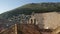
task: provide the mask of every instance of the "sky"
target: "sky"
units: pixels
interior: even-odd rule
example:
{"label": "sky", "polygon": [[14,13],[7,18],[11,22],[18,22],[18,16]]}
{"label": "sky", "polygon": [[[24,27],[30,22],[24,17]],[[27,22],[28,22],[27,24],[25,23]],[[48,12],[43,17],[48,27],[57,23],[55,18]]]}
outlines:
{"label": "sky", "polygon": [[36,3],[47,2],[60,2],[60,0],[0,0],[0,14],[5,12],[16,8],[29,3]]}

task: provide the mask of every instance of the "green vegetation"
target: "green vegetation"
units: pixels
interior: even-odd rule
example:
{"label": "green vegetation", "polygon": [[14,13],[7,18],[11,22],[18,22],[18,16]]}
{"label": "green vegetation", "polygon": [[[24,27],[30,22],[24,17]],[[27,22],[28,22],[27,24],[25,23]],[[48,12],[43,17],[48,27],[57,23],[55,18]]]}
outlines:
{"label": "green vegetation", "polygon": [[60,10],[60,3],[29,3],[31,4],[27,4],[23,6],[17,8],[13,10],[11,10],[1,14],[0,17],[3,18],[11,18],[12,16],[16,16],[20,14],[27,14],[25,15],[29,14],[29,16],[32,12],[39,13],[52,12],[57,11],[55,12],[59,12]]}

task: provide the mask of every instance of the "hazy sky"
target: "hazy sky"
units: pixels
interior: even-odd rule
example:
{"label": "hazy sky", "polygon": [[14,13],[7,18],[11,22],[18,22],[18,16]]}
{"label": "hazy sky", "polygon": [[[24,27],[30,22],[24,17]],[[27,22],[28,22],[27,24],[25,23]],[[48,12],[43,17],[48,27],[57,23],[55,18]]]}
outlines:
{"label": "hazy sky", "polygon": [[0,0],[0,14],[7,11],[11,10],[18,7],[28,3],[35,3],[46,2],[60,2],[60,0]]}

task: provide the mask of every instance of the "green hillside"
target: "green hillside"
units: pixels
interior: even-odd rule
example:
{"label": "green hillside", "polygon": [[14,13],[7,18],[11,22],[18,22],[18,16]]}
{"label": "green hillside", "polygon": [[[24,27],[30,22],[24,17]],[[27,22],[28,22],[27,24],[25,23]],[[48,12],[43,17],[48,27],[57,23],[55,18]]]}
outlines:
{"label": "green hillside", "polygon": [[29,14],[29,16],[32,12],[39,13],[52,12],[54,11],[59,12],[60,10],[60,3],[29,3],[31,4],[27,4],[20,7],[14,9],[1,14],[0,13],[0,18],[11,18],[13,16],[18,16],[20,14],[27,14],[25,15]]}

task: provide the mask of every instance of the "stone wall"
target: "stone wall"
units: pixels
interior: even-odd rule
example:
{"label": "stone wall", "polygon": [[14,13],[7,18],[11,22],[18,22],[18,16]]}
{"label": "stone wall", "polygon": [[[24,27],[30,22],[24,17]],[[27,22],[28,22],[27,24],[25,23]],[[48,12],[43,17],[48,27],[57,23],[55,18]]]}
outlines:
{"label": "stone wall", "polygon": [[[50,29],[54,29],[58,26],[60,26],[60,14],[56,12],[51,12],[47,13],[35,13],[34,16],[35,20],[36,18],[36,22],[41,29],[43,28],[48,29],[49,28]],[[33,18],[32,16],[31,18]]]}
{"label": "stone wall", "polygon": [[47,27],[52,29],[53,28],[54,29],[59,26],[60,26],[60,14],[56,12],[51,12],[49,13],[45,13],[43,14],[44,20],[45,21],[43,21],[45,25],[44,28],[48,28]]}

